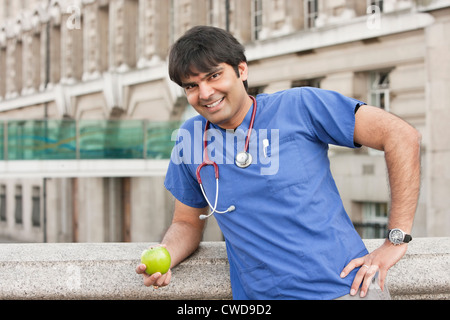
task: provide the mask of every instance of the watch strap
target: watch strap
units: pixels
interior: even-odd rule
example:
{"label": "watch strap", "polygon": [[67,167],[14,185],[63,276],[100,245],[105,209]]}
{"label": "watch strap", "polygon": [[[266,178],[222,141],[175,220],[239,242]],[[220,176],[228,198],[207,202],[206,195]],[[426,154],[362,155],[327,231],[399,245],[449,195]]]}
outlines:
{"label": "watch strap", "polygon": [[408,243],[412,240],[412,236],[408,234],[405,234],[405,236],[403,240],[404,243]]}

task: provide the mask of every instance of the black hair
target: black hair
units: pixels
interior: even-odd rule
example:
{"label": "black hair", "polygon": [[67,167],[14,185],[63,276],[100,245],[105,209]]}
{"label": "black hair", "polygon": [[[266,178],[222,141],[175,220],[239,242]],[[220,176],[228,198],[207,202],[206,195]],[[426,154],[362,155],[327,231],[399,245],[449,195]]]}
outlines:
{"label": "black hair", "polygon": [[[242,62],[247,63],[244,46],[237,41],[230,33],[220,28],[208,26],[196,26],[187,31],[184,35],[175,42],[171,49],[169,56],[169,75],[171,80],[181,86],[183,78],[187,78],[199,72],[204,73],[211,71],[221,63],[225,63],[233,67],[238,77],[240,77],[238,66]],[[247,81],[244,81],[244,85],[247,91],[248,87]]]}

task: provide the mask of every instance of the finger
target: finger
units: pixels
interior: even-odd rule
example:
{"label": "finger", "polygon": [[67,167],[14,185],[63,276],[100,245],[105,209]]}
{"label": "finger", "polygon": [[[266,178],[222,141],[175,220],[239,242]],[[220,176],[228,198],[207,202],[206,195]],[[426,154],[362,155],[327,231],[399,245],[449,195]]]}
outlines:
{"label": "finger", "polygon": [[360,295],[362,298],[365,297],[368,291],[373,278],[376,274],[378,271],[378,266],[374,265],[373,265],[368,268],[364,276],[364,279],[361,288]]}
{"label": "finger", "polygon": [[166,273],[162,275],[157,279],[153,285],[154,290],[155,289],[159,289],[160,287],[164,287],[168,285],[170,283],[171,277],[171,270],[169,269],[170,270]]}
{"label": "finger", "polygon": [[156,285],[161,287],[166,286],[170,283],[171,277],[171,271],[169,268],[169,271],[165,274],[160,277],[156,282]]}
{"label": "finger", "polygon": [[148,287],[151,286],[156,285],[157,280],[161,277],[161,273],[158,272],[151,275],[144,274],[144,285]]}
{"label": "finger", "polygon": [[380,269],[379,272],[378,281],[379,279],[379,285],[382,291],[384,291],[385,280],[387,275],[387,270],[384,270]]}
{"label": "finger", "polygon": [[350,295],[352,295],[352,296],[356,294],[361,285],[369,267],[368,266],[364,264],[358,271],[356,274],[351,287]]}
{"label": "finger", "polygon": [[361,266],[364,262],[364,258],[358,258],[351,260],[347,266],[343,269],[340,275],[341,278],[345,278],[351,271],[357,267]]}
{"label": "finger", "polygon": [[136,273],[138,274],[142,274],[144,273],[146,269],[146,265],[145,264],[141,264],[137,266],[136,269]]}
{"label": "finger", "polygon": [[172,274],[170,268],[167,275],[167,276],[165,280],[164,285],[166,286],[170,283]]}

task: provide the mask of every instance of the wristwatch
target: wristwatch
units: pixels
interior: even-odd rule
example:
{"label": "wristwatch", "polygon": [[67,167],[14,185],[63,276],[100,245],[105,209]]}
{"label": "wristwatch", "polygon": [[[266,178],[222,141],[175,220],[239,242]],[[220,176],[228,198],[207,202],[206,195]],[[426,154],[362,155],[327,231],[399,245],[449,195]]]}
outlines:
{"label": "wristwatch", "polygon": [[388,231],[388,238],[392,244],[393,243],[395,245],[399,245],[403,243],[408,243],[412,240],[412,236],[408,234],[407,234],[403,231],[400,229],[396,228]]}

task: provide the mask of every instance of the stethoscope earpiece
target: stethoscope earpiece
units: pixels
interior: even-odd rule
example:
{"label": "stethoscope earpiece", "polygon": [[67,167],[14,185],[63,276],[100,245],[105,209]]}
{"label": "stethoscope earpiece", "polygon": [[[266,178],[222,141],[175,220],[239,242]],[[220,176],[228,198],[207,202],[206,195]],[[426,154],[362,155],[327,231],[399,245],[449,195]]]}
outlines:
{"label": "stethoscope earpiece", "polygon": [[[206,215],[201,215],[199,216],[200,220],[205,220],[211,216],[214,212],[213,210],[210,214]],[[222,212],[219,213],[225,213],[234,211],[236,209],[234,205],[231,205],[226,211]],[[217,212],[219,211],[214,211]]]}
{"label": "stethoscope earpiece", "polygon": [[[197,168],[196,172],[197,180],[200,186],[203,195],[212,211],[207,215],[201,215],[198,217],[202,220],[206,219],[216,212],[221,214],[234,211],[236,209],[234,205],[232,205],[225,211],[220,211],[216,210],[218,202],[219,184],[219,174],[218,165],[214,162],[210,160],[208,155],[207,148],[207,132],[209,125],[209,121],[207,121],[205,125],[204,135],[203,139],[204,145],[204,159],[202,163]],[[214,207],[212,206],[207,197],[204,190],[200,175],[200,172],[203,167],[208,165],[212,165],[214,166],[216,182],[216,194]],[[248,153],[250,139],[254,123],[256,113],[257,105],[256,99],[250,95],[250,97],[253,101],[253,109],[246,140],[245,145],[245,150],[237,154],[235,161],[236,166],[240,168],[245,168],[249,167],[252,162],[252,157],[250,153]]]}

